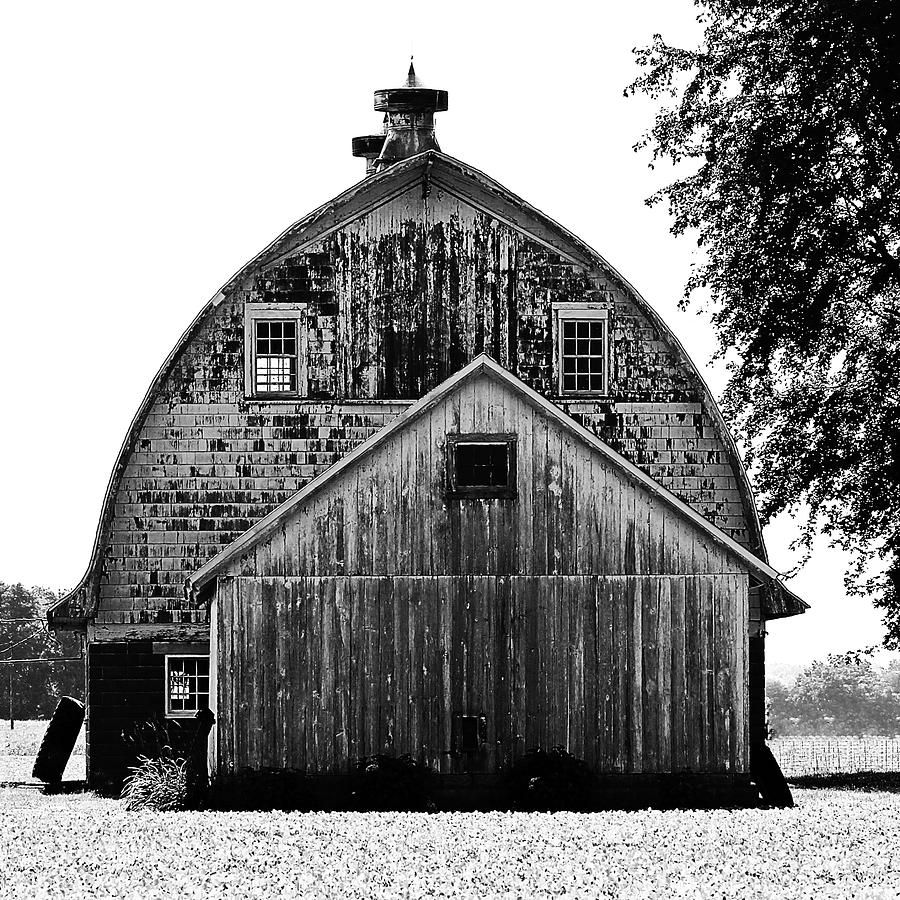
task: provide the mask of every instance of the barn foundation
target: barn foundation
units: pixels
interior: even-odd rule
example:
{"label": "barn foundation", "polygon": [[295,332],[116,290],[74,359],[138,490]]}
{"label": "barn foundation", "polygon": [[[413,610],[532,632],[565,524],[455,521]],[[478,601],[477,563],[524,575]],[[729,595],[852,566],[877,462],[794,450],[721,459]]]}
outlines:
{"label": "barn foundation", "polygon": [[[589,808],[596,811],[613,810],[659,809],[752,808],[760,805],[759,795],[748,774],[671,773],[651,774],[614,773],[598,776],[597,790],[590,799]],[[211,783],[209,806],[219,810],[273,810],[336,811],[353,809],[353,777],[345,774],[307,775],[298,771],[271,769],[215,778]],[[474,812],[510,809],[510,805],[498,775],[474,774],[434,775],[430,796],[434,811]]]}

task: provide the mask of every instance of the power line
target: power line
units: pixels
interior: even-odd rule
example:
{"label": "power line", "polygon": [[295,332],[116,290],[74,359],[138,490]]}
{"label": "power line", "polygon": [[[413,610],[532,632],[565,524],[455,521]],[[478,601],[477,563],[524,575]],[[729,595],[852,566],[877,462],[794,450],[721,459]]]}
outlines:
{"label": "power line", "polygon": [[84,661],[84,655],[78,655],[80,656],[40,658],[12,659],[0,660],[0,665],[6,664],[25,663],[38,663],[64,661]]}
{"label": "power line", "polygon": [[33,631],[33,632],[17,642],[7,647],[0,650],[0,654],[4,654],[9,651],[35,637],[40,633],[41,629],[37,629]]}

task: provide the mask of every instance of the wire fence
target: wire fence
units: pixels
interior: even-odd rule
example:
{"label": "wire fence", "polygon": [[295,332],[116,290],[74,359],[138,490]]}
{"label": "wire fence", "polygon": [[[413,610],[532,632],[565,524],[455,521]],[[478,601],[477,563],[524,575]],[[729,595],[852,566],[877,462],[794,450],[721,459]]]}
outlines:
{"label": "wire fence", "polygon": [[767,742],[787,778],[804,775],[848,774],[862,772],[900,772],[900,737],[829,737],[808,736],[775,738]]}

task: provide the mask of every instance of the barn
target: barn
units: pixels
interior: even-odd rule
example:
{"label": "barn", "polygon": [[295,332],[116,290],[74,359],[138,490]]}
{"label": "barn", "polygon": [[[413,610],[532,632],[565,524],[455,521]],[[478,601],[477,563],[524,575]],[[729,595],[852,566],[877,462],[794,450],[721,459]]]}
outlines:
{"label": "barn", "polygon": [[748,640],[751,583],[782,592],[776,572],[488,356],[482,354],[260,522],[187,581],[193,592],[211,589],[211,706],[217,718],[212,744],[214,777],[226,780],[250,771],[301,770],[310,775],[346,774],[353,760],[388,753],[412,755],[440,774],[491,777],[530,748],[563,746],[599,773],[653,776],[692,773],[730,797],[749,779]]}
{"label": "barn", "polygon": [[433,116],[448,107],[447,93],[422,86],[411,67],[405,85],[374,93],[384,130],[353,140],[353,153],[367,160],[365,179],[291,226],[223,286],[201,310],[164,362],[137,410],[110,478],[90,564],[80,584],[49,611],[50,625],[85,636],[88,779],[95,786],[119,784],[136,751],[122,737],[152,719],[189,734],[198,709],[213,708],[212,773],[219,780],[254,771],[300,770],[329,779],[371,753],[413,754],[447,778],[488,779],[531,747],[561,746],[622,783],[688,776],[727,795],[747,782],[765,738],[764,645],[766,622],[805,610],[768,564],[749,482],[728,429],[699,372],[656,312],[603,257],[566,229],[478,170],[440,151]]}

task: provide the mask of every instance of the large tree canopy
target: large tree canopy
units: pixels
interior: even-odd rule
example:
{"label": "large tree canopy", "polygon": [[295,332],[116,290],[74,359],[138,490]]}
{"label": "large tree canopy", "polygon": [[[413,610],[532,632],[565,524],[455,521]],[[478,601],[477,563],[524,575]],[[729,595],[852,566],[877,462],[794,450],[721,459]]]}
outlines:
{"label": "large tree canopy", "polygon": [[71,633],[60,635],[59,640],[47,631],[46,608],[60,596],[47,589],[38,587],[28,589],[20,584],[0,583],[0,661],[4,661],[0,668],[0,716],[18,719],[50,718],[61,695],[70,695],[80,699],[83,694],[84,670],[82,661],[70,659],[50,662],[8,662],[23,660],[53,660],[78,656],[80,652],[78,637]]}
{"label": "large tree canopy", "polygon": [[648,202],[668,201],[676,234],[696,232],[702,252],[685,291],[688,298],[698,288],[708,289],[713,320],[730,373],[722,405],[745,448],[758,491],[764,520],[785,509],[809,511],[801,543],[809,548],[818,528],[855,555],[847,586],[870,593],[885,612],[889,646],[900,646],[900,173],[900,5],[894,0],[764,0],[697,3],[704,36],[699,49],[677,49],[656,35],[651,46],[635,52],[644,71],[629,89],[658,99],[661,111],[640,147],[650,146],[654,160],[672,160],[684,174]]}

